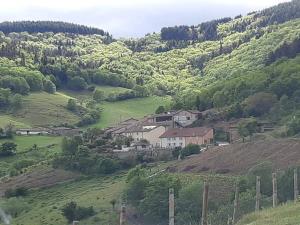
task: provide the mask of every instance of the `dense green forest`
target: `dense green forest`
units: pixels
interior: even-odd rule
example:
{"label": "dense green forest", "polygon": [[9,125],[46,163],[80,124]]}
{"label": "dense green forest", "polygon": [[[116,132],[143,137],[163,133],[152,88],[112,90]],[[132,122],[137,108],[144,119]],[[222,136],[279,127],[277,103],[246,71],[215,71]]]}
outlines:
{"label": "dense green forest", "polygon": [[69,33],[86,35],[91,34],[98,34],[104,36],[109,36],[109,33],[105,32],[101,29],[70,23],[53,21],[17,21],[15,22],[4,22],[0,23],[0,30],[6,34],[14,32],[18,32],[39,33],[51,32],[56,33]]}
{"label": "dense green forest", "polygon": [[[182,26],[163,28],[160,33],[149,34],[139,39],[125,39],[115,40],[106,32],[102,30],[68,23],[43,21],[37,22],[5,22],[0,24],[0,69],[1,107],[11,108],[13,97],[17,99],[32,92],[43,91],[53,93],[57,90],[88,91],[93,92],[96,85],[107,85],[117,87],[123,87],[129,89],[126,93],[110,98],[116,100],[121,100],[152,95],[169,95],[173,96],[172,108],[185,108],[205,110],[213,107],[218,108],[226,107],[227,117],[249,115],[253,114],[244,109],[248,98],[255,98],[255,94],[267,93],[271,95],[276,105],[282,97],[286,97],[291,101],[295,102],[299,94],[294,85],[299,83],[299,73],[296,68],[299,61],[297,55],[300,51],[300,0],[295,0],[262,11],[249,13],[248,15],[214,20],[194,26]],[[240,112],[230,112],[241,108]],[[280,88],[284,84],[286,88]]]}

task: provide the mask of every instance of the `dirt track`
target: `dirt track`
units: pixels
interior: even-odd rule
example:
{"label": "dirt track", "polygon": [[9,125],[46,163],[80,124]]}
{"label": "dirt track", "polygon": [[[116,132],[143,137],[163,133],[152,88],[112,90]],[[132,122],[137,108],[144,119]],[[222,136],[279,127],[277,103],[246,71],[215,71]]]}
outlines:
{"label": "dirt track", "polygon": [[278,139],[270,141],[263,141],[235,144],[227,146],[213,148],[196,156],[193,156],[178,163],[170,168],[171,171],[184,172],[190,172],[197,173],[207,171],[220,173],[241,174],[247,172],[252,167],[264,161],[268,161],[272,162],[274,169],[283,169],[300,164],[300,140],[292,139]]}

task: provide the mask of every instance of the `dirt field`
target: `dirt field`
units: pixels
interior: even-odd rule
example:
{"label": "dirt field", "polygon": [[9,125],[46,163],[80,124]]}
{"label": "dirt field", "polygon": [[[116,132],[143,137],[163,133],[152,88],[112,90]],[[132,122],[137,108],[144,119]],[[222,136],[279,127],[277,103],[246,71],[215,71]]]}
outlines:
{"label": "dirt field", "polygon": [[33,188],[41,188],[50,187],[55,185],[61,183],[73,180],[79,177],[77,174],[61,170],[49,168],[43,168],[38,170],[14,177],[8,179],[8,180],[0,182],[0,196],[3,196],[6,190],[8,189],[12,189],[18,187],[24,187],[32,189]]}
{"label": "dirt field", "polygon": [[207,171],[208,172],[214,172],[224,174],[240,174],[245,173],[252,167],[262,162],[267,161],[272,162],[274,169],[283,169],[300,164],[300,139],[276,139],[273,140],[242,143],[221,147],[216,147],[204,152],[199,155],[193,156],[175,164],[176,165],[170,167],[170,170],[174,172],[187,172],[198,173]]}

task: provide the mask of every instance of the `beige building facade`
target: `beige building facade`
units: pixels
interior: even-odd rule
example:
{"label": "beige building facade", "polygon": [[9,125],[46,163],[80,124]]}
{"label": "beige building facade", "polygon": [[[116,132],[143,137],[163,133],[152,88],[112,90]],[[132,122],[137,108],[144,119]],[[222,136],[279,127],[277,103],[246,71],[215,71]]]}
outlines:
{"label": "beige building facade", "polygon": [[163,126],[147,125],[148,126],[142,125],[140,126],[134,127],[123,132],[122,135],[126,136],[127,137],[132,137],[135,142],[138,142],[142,140],[147,140],[149,143],[151,147],[161,147],[161,142],[160,137],[166,130],[167,129]]}

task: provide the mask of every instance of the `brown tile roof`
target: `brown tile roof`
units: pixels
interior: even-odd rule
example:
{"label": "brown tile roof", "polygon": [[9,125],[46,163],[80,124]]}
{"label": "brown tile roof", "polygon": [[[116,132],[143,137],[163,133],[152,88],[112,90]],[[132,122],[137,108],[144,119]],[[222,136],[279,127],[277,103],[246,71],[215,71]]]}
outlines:
{"label": "brown tile roof", "polygon": [[201,137],[205,135],[210,131],[212,130],[211,128],[203,127],[197,127],[193,128],[175,128],[167,130],[164,134],[161,135],[160,138],[164,138],[181,137],[195,137],[199,136]]}

